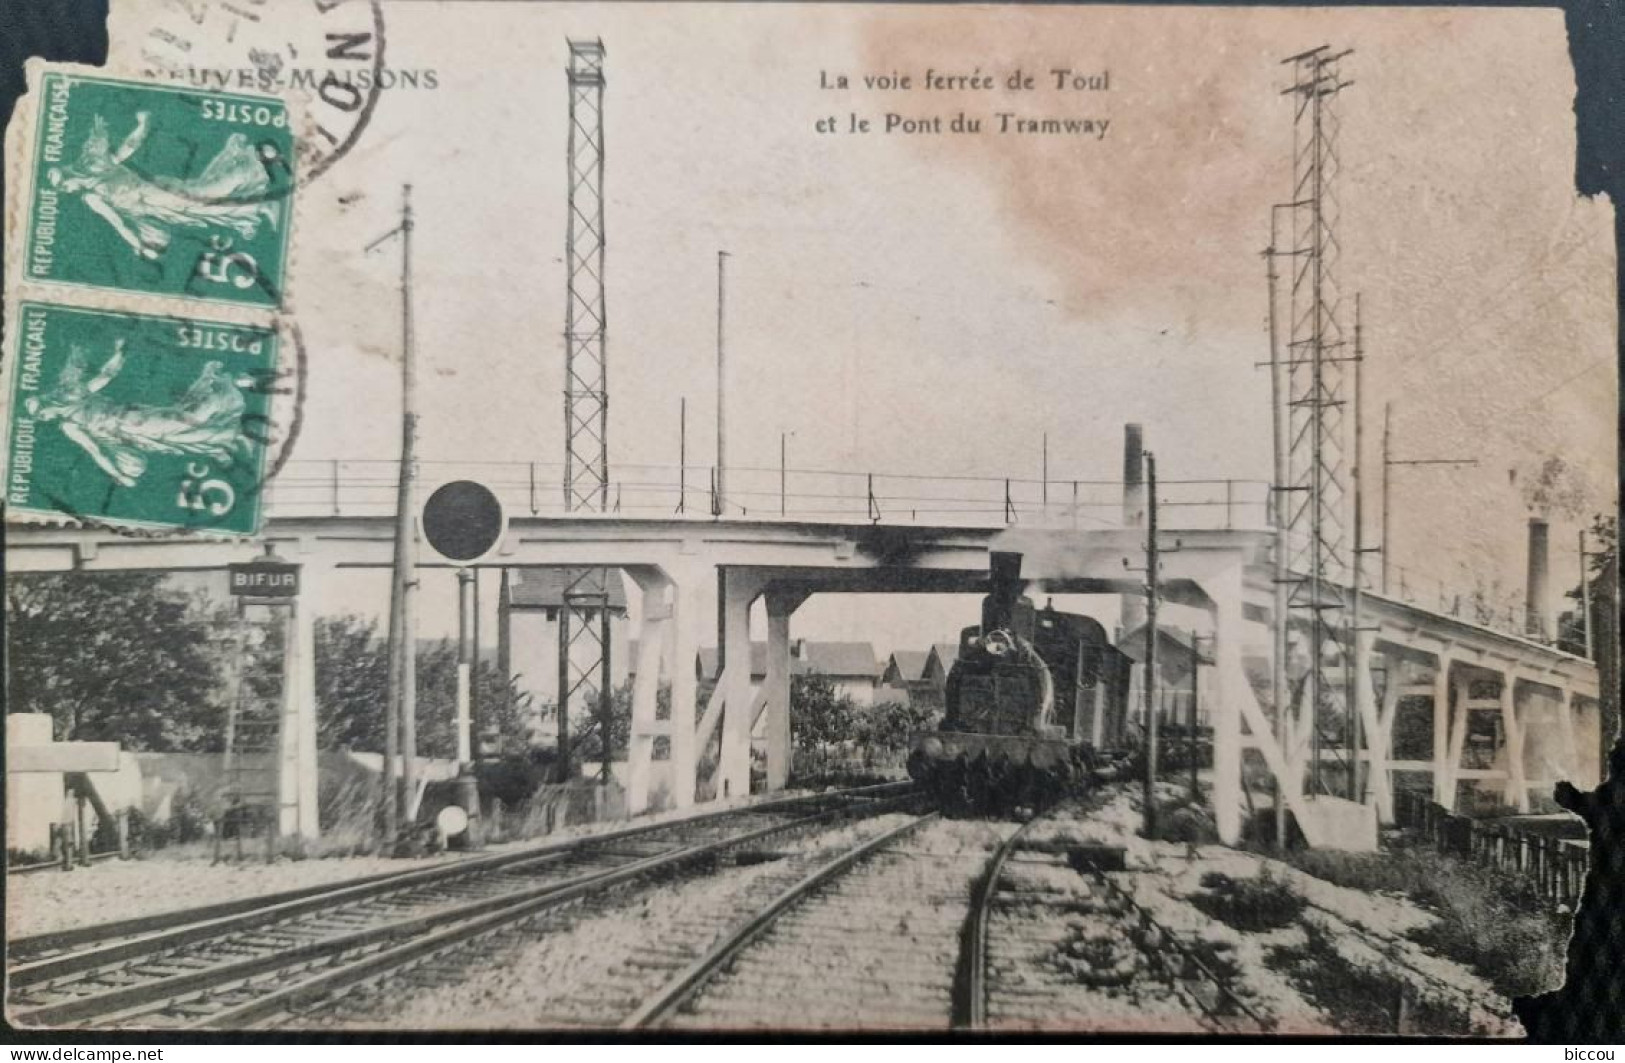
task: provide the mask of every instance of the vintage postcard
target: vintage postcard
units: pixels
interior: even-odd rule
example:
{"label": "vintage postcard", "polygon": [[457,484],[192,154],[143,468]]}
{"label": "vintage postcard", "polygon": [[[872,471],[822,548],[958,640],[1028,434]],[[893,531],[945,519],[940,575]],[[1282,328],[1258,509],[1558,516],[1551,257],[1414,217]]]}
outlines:
{"label": "vintage postcard", "polygon": [[989,4],[515,3],[490,0],[112,1],[99,66],[33,60],[6,137],[6,1019],[15,1031],[272,1031],[362,1039],[405,1031],[875,1033],[1611,1040],[1609,1009],[1583,1007],[1589,977],[1613,969],[1596,844],[1620,809],[1615,203],[1576,190],[1590,77],[1560,9]]}

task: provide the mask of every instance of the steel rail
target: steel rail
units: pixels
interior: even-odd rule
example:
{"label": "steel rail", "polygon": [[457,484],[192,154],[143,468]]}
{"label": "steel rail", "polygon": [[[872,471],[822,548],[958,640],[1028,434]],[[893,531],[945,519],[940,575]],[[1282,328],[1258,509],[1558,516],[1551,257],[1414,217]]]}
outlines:
{"label": "steel rail", "polygon": [[[63,861],[59,858],[40,862],[12,865],[5,867],[5,875],[22,875],[36,873],[54,869],[63,869]],[[86,858],[91,863],[107,860],[121,855],[118,849],[89,853]],[[77,856],[73,858],[73,867],[82,866]]]}
{"label": "steel rail", "polygon": [[1040,818],[1036,816],[1021,825],[997,847],[974,891],[970,910],[962,937],[951,1024],[955,1029],[982,1029],[986,1028],[987,990],[988,934],[993,904],[1006,861],[1028,829]]}
{"label": "steel rail", "polygon": [[[852,808],[839,808],[739,835],[652,856],[631,865],[604,872],[593,872],[527,895],[499,909],[379,952],[339,969],[330,969],[227,1010],[198,1020],[191,1028],[242,1028],[276,1014],[296,1010],[303,1000],[323,997],[358,982],[369,980],[495,931],[511,928],[515,921],[657,872],[672,869],[792,830],[814,826],[850,812]],[[913,797],[909,795],[893,800],[881,800],[862,809],[866,814],[877,814]]]}
{"label": "steel rail", "polygon": [[[529,862],[574,855],[587,845],[604,845],[683,827],[704,825],[744,814],[768,813],[852,798],[866,798],[910,790],[911,783],[887,783],[817,794],[790,796],[675,820],[629,827],[579,838],[550,841],[510,852],[451,862],[434,867],[392,871],[355,879],[246,898],[172,912],[50,932],[17,939],[8,944],[8,983],[14,989],[228,932],[246,930],[335,905],[455,879],[478,876]],[[44,954],[70,949],[75,951],[33,959]]]}
{"label": "steel rail", "polygon": [[643,1029],[659,1025],[700,992],[705,984],[770,927],[785,912],[823,884],[847,871],[867,856],[938,817],[933,811],[855,846],[786,889],[733,930],[703,955],[684,968],[620,1024],[621,1029]]}
{"label": "steel rail", "polygon": [[[1149,944],[1154,934],[1155,944],[1167,947],[1176,953],[1187,968],[1192,969],[1213,986],[1221,997],[1259,1026],[1261,1031],[1272,1031],[1275,1026],[1274,1021],[1261,1016],[1244,1002],[1228,983],[1192,952],[1169,930],[1158,921],[1126,891],[1099,870],[1091,870],[1092,878],[1126,905],[1146,932]],[[1185,990],[1184,994],[1191,1000],[1207,1019],[1222,1028],[1225,1017],[1195,994]],[[1176,972],[1171,981],[1177,987],[1183,980]]]}
{"label": "steel rail", "polygon": [[[872,805],[847,803],[807,816],[701,844],[691,844],[613,868],[590,871],[570,878],[431,910],[348,933],[336,934],[246,959],[198,966],[158,959],[160,965],[183,967],[178,972],[57,1003],[33,1007],[13,1005],[10,1017],[15,1023],[45,1026],[94,1020],[115,1021],[217,997],[224,990],[249,988],[255,977],[318,961],[340,963],[344,954],[388,944],[405,936],[433,935],[433,948],[501,925],[532,910],[558,904],[665,867],[672,867],[786,830],[802,827],[855,811],[869,812],[912,797],[906,794],[900,798],[877,798]],[[506,861],[505,867],[528,860],[553,862],[606,848],[606,843],[659,830],[681,829],[760,811],[757,805],[633,830],[576,839],[558,851],[525,853],[519,861]],[[290,988],[309,991],[311,981],[334,981],[351,969],[340,966]],[[258,1011],[264,1000],[282,1000],[282,992],[226,1010],[229,1016]],[[824,793],[770,804],[809,803],[838,795]],[[214,1025],[223,1015],[211,1013],[199,1025]],[[386,949],[382,956],[402,955],[402,949]],[[303,903],[325,908],[319,897]],[[221,936],[213,927],[201,939]]]}

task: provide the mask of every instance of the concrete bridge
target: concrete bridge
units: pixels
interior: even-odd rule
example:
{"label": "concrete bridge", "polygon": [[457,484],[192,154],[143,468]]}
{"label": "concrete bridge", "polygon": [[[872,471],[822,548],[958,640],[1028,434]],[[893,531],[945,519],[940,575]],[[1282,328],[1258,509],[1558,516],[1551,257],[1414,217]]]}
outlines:
{"label": "concrete bridge", "polygon": [[[765,713],[768,788],[784,787],[789,771],[790,640],[794,611],[813,594],[910,592],[983,593],[991,548],[1022,551],[1024,577],[1048,593],[1141,595],[1145,532],[1137,528],[1075,529],[1064,516],[1035,526],[924,524],[910,522],[551,514],[511,518],[504,539],[483,566],[605,566],[623,570],[641,594],[628,798],[632,811],[648,807],[658,737],[669,747],[670,799],[677,807],[693,803],[700,752],[722,732],[715,790],[722,796],[749,792],[752,728]],[[1391,819],[1394,787],[1419,772],[1441,804],[1454,807],[1461,783],[1497,792],[1509,806],[1527,811],[1531,796],[1566,776],[1583,788],[1599,778],[1598,678],[1593,663],[1537,642],[1366,591],[1357,645],[1340,667],[1352,669],[1370,809]],[[1331,798],[1306,792],[1310,752],[1307,726],[1281,722],[1256,677],[1269,674],[1276,576],[1269,528],[1172,528],[1161,533],[1163,599],[1202,614],[1215,649],[1206,698],[1214,730],[1214,809],[1220,835],[1229,844],[1241,837],[1244,762],[1268,769],[1312,843],[1326,839]],[[290,658],[292,695],[283,729],[283,832],[316,835],[314,624],[333,604],[323,588],[336,569],[389,567],[392,555],[392,516],[314,514],[271,518],[258,541],[137,537],[94,529],[9,526],[6,535],[10,571],[209,570],[251,560],[269,543],[281,557],[304,566]],[[719,616],[702,605],[720,576],[725,669],[706,705],[699,705],[692,664],[703,634],[713,631]],[[765,599],[768,676],[756,694],[750,680],[751,605]],[[1396,722],[1423,714],[1431,740],[1420,753],[1413,733],[1395,758]],[[672,686],[670,719],[655,718],[660,681]],[[422,570],[461,567],[424,558]]]}

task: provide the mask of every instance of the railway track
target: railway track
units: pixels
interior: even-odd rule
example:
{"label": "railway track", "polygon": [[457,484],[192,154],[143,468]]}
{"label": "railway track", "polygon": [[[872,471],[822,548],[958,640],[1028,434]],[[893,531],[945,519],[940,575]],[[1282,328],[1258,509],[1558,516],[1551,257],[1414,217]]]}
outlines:
{"label": "railway track", "polygon": [[[845,854],[921,821],[918,815],[894,812],[833,825],[743,852],[735,866],[719,868],[716,874],[682,876],[645,889],[596,894],[568,908],[550,910],[518,922],[495,948],[470,946],[439,955],[426,967],[403,969],[385,979],[360,986],[325,1009],[319,1020],[324,1027],[348,1029],[395,1025],[408,1015],[454,1017],[472,1000],[492,1001],[503,1023],[522,1017],[527,1028],[630,1029],[659,1023],[657,1001],[688,973],[710,967],[705,957],[809,875],[824,869],[834,854]],[[448,986],[458,986],[449,1005],[442,1002]]]}
{"label": "railway track", "polygon": [[[962,900],[968,875],[941,877],[923,829],[944,823],[933,813],[916,817],[845,848],[782,889],[720,936],[705,952],[674,973],[619,1025],[624,1029],[687,1026],[730,1028],[757,1026],[809,1028],[945,1027],[952,979],[952,963],[962,912],[950,900]],[[944,897],[921,896],[921,871],[928,866]],[[911,894],[900,893],[899,870],[914,871]],[[963,854],[951,854],[945,860],[964,864]]]}
{"label": "railway track", "polygon": [[732,851],[845,817],[878,814],[914,800],[909,784],[889,784],[774,801],[667,823],[642,826],[412,871],[174,913],[16,940],[7,955],[11,1021],[24,1026],[102,1025],[174,1028],[239,1028],[298,1012],[307,1002],[431,956],[526,917],[645,878],[718,859]]}
{"label": "railway track", "polygon": [[967,924],[954,1025],[973,1029],[1066,1028],[1072,1025],[1122,1031],[1140,1025],[1164,1031],[1195,1021],[1194,1030],[1254,1034],[1274,1029],[1274,1021],[1249,1003],[1219,959],[1162,925],[1119,880],[1123,875],[1097,847],[1038,845],[1029,836],[1036,819],[1008,836],[989,862],[988,872],[978,887]]}
{"label": "railway track", "polygon": [[[582,949],[576,977],[524,997],[525,1021],[549,1028],[752,1027],[926,1029],[1020,1025],[986,1004],[1007,999],[1011,971],[1000,968],[999,933],[1021,938],[995,917],[1007,916],[1012,897],[1032,897],[1019,887],[1020,864],[1056,860],[1056,850],[1028,847],[1029,824],[946,821],[930,814],[880,817],[811,839],[802,852],[765,852],[749,877],[736,871],[674,885],[664,904],[651,906],[646,895],[596,896],[571,911],[552,911],[513,927],[517,935],[549,938],[548,951]],[[1112,897],[1111,908],[1093,915],[1097,928],[1140,950],[1146,983],[1212,1030],[1262,1029],[1269,1026],[1198,953],[1166,930],[1107,876],[1067,867],[1064,852],[1058,869],[1082,887]],[[493,967],[524,966],[518,952],[500,958],[468,950],[461,961],[438,960],[413,978],[429,994]],[[402,996],[378,983],[342,1024],[388,1023]],[[607,940],[629,924],[642,927],[635,948]],[[472,997],[508,990],[488,981]]]}

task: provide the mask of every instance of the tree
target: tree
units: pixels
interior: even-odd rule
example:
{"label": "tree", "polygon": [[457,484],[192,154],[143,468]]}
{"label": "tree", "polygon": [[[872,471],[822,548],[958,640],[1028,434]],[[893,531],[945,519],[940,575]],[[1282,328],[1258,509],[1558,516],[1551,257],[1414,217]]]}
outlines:
{"label": "tree", "polygon": [[217,640],[218,628],[200,601],[175,588],[163,574],[143,572],[15,574],[7,579],[8,712],[43,712],[53,717],[55,738],[72,741],[118,741],[131,750],[208,751],[222,748],[224,724],[222,665],[225,654]]}
{"label": "tree", "polygon": [[[318,619],[315,634],[316,677],[319,739],[324,747],[381,752],[384,746],[384,717],[388,699],[388,644],[378,633],[378,620],[351,615]],[[458,648],[452,639],[419,644],[416,657],[416,689],[417,755],[450,759],[456,755],[456,707]],[[482,661],[474,674],[481,717],[475,724],[482,731],[496,730],[499,744],[507,751],[520,752],[529,745],[523,717],[526,697],[518,694],[490,662]]]}
{"label": "tree", "polygon": [[935,716],[929,704],[886,700],[877,703],[867,710],[858,713],[855,722],[856,737],[863,746],[865,763],[872,764],[878,760],[893,758],[906,751],[912,734],[930,729]]}
{"label": "tree", "polygon": [[378,633],[378,620],[348,615],[318,618],[315,623],[315,680],[318,711],[318,741],[322,748],[381,752],[384,746],[383,720],[388,693],[388,657],[385,643]]}
{"label": "tree", "polygon": [[850,695],[837,695],[833,682],[819,672],[791,677],[790,718],[793,747],[821,767],[827,760],[829,745],[852,737],[857,708]]}
{"label": "tree", "polygon": [[[604,759],[600,739],[600,714],[594,706],[580,708],[571,719],[571,742],[572,758],[576,761],[598,762]],[[632,680],[628,679],[612,693],[610,711],[610,759],[625,759],[630,743],[632,711]],[[671,687],[669,682],[662,682],[657,689],[656,719],[670,719]]]}

